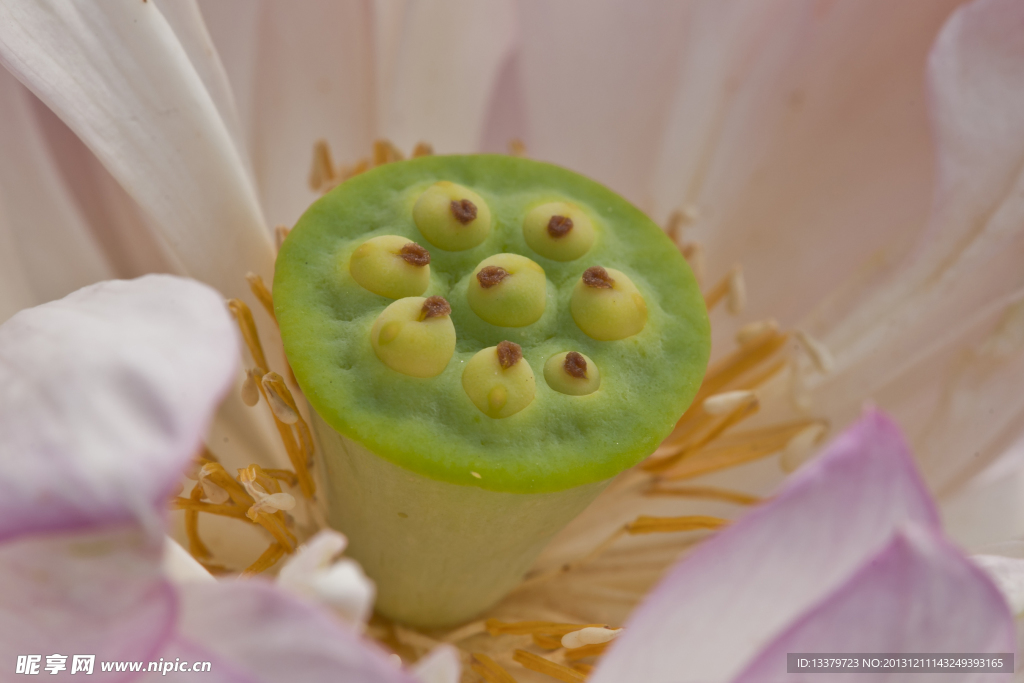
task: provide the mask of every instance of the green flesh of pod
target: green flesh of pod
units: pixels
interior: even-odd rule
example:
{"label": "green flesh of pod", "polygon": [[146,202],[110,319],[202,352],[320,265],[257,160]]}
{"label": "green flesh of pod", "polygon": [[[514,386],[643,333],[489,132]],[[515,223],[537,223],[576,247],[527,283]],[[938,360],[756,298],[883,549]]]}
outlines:
{"label": "green flesh of pod", "polygon": [[[316,416],[320,444],[342,440],[361,455],[343,466],[331,459],[346,458],[344,448],[321,447],[327,477],[347,477],[326,487],[336,495],[383,486],[401,499],[416,496],[408,477],[476,489],[481,495],[466,495],[468,508],[434,509],[441,516],[482,515],[491,491],[506,509],[522,494],[524,516],[539,494],[565,493],[572,503],[551,503],[568,522],[612,477],[653,453],[691,402],[700,385],[708,358],[710,335],[705,305],[688,265],[667,236],[639,210],[600,184],[560,167],[516,157],[475,155],[425,157],[383,165],[346,181],[315,202],[295,225],[279,254],[273,288],[275,309],[290,366]],[[377,235],[398,235],[424,246],[430,253],[429,286],[418,296],[446,298],[456,333],[456,349],[444,370],[432,377],[409,377],[381,362],[370,343],[371,327],[392,300],[358,285],[348,270],[353,250]],[[402,611],[406,593],[431,594],[430,586],[388,588],[395,563],[431,563],[398,538],[369,541],[378,532],[365,529],[374,512],[341,507],[328,518],[354,539],[350,551],[376,580],[386,613],[412,624],[434,625],[467,619],[500,597],[493,591],[451,612],[427,603]],[[500,327],[481,319],[468,303],[467,292],[475,269],[484,259],[502,253],[525,255],[544,270],[547,300],[539,320],[521,327]],[[643,298],[649,317],[640,332],[614,341],[596,341],[579,328],[570,311],[570,299],[585,270],[597,265],[626,274]],[[493,418],[478,409],[463,387],[463,370],[476,353],[506,340],[518,344],[537,381],[534,401],[509,417]],[[423,192],[441,180],[468,188],[487,204],[491,228],[479,246],[449,252],[426,240],[414,221],[413,209]],[[524,236],[524,220],[532,209],[551,202],[567,202],[586,214],[594,230],[593,244],[584,254],[570,261],[554,261],[531,249]],[[558,392],[545,381],[545,363],[553,356],[571,351],[582,353],[600,371],[600,388],[583,396]],[[546,529],[519,543],[505,543],[533,555],[558,528]],[[381,472],[403,472],[401,487],[380,483]],[[368,453],[390,464],[382,468],[359,466]],[[398,534],[397,511],[388,510],[387,534]],[[519,557],[504,563],[521,573],[524,560]],[[359,472],[371,472],[375,480],[359,483]],[[507,577],[494,579],[493,585],[515,583]],[[458,565],[460,558],[446,558],[444,566]]]}

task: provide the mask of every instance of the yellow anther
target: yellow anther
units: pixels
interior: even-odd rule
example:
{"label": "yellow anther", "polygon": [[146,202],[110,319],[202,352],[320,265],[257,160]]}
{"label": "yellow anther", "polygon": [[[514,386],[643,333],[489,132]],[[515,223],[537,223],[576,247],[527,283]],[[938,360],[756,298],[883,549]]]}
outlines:
{"label": "yellow anther", "polygon": [[274,310],[272,295],[260,275],[250,272],[246,275],[246,279],[250,286],[251,291],[264,308],[270,317],[276,322],[276,316]]}
{"label": "yellow anther", "polygon": [[233,503],[241,508],[246,509],[252,505],[254,501],[239,483],[227,473],[223,466],[218,463],[208,463],[200,469],[200,482],[208,481],[226,492]]}
{"label": "yellow anther", "polygon": [[706,308],[710,311],[722,300],[726,298],[728,310],[735,315],[743,311],[746,301],[746,294],[745,283],[741,267],[737,265],[714,287],[704,295]]}
{"label": "yellow anther", "polygon": [[761,321],[756,321],[742,326],[736,333],[736,343],[740,346],[745,346],[758,339],[767,333],[772,333],[777,334],[779,330],[778,322],[773,319],[769,319]]}
{"label": "yellow anther", "polygon": [[524,650],[516,649],[512,659],[526,668],[552,677],[567,683],[583,683],[586,678],[582,673],[564,665],[558,664],[538,655]]}
{"label": "yellow anther", "polygon": [[579,660],[591,657],[596,657],[602,655],[609,648],[609,643],[602,643],[598,644],[594,644],[581,646],[573,649],[567,649],[565,656],[566,661],[571,663]]}
{"label": "yellow anther", "polygon": [[287,425],[293,425],[298,421],[299,415],[293,401],[289,400],[290,394],[282,378],[276,373],[267,373],[262,380],[263,386],[270,408],[277,420]]}
{"label": "yellow anther", "polygon": [[720,470],[727,469],[771,455],[780,451],[798,434],[811,425],[819,424],[827,428],[825,424],[816,420],[801,420],[801,421],[733,434],[720,438],[710,445],[683,452],[687,457],[674,461],[678,464],[664,472],[662,476],[665,480],[678,480],[687,479]]}
{"label": "yellow anther", "polygon": [[[271,409],[278,431],[299,481],[300,488],[305,498],[311,498],[315,493],[315,485],[310,471],[314,449],[312,435],[307,424],[300,414],[289,389],[281,376],[276,373],[266,373],[259,385],[264,397]],[[274,396],[278,410],[284,404],[288,410],[282,410],[282,415],[290,419],[293,412],[296,419],[291,423],[283,422],[271,403],[271,392]]]}
{"label": "yellow anther", "polygon": [[656,483],[644,494],[650,496],[672,496],[716,500],[743,505],[752,505],[761,502],[761,498],[746,493],[713,487],[697,486],[668,487]]}
{"label": "yellow anther", "polygon": [[283,482],[290,487],[298,486],[298,477],[294,471],[282,469],[264,468],[263,473],[269,477]]}
{"label": "yellow anther", "polygon": [[[186,516],[190,513],[203,513],[249,521],[247,517],[245,509],[239,507],[233,503],[217,504],[204,502],[200,500],[196,500],[192,498],[187,499],[180,497],[172,499],[170,509],[175,510],[182,510],[186,511]],[[198,486],[193,490],[199,490],[199,496],[203,495],[202,491]]]}
{"label": "yellow anther", "polygon": [[268,367],[259,336],[251,311],[245,303],[238,299],[232,299],[227,302],[229,309],[234,316],[244,341],[249,350],[252,357],[257,366],[264,368]]}
{"label": "yellow anther", "polygon": [[279,561],[284,555],[286,551],[284,547],[279,543],[276,542],[271,544],[263,554],[251,565],[243,571],[242,577],[247,578],[267,570]]}
{"label": "yellow anther", "polygon": [[[185,509],[184,520],[184,525],[189,547],[189,551],[194,557],[208,559],[212,554],[199,535],[198,524],[198,511],[193,509]],[[202,487],[195,485],[190,495],[190,502],[199,503],[203,495]]]}
{"label": "yellow anther", "polygon": [[403,160],[404,156],[393,143],[386,139],[379,139],[374,141],[373,161],[375,166],[379,166],[384,164]]}
{"label": "yellow anther", "polygon": [[616,638],[624,629],[610,629],[602,627],[587,627],[564,635],[561,639],[561,645],[568,649],[574,649],[603,644],[607,643]]}
{"label": "yellow anther", "polygon": [[288,236],[291,230],[288,226],[283,225],[279,225],[274,228],[275,246],[279,250]]}
{"label": "yellow anther", "polygon": [[502,667],[487,655],[480,653],[474,653],[470,668],[488,683],[517,683],[515,679]]}
{"label": "yellow anther", "polygon": [[532,639],[535,645],[546,649],[553,650],[562,648],[560,637],[543,634],[533,634]]}
{"label": "yellow anther", "polygon": [[328,142],[323,139],[315,141],[312,164],[308,180],[310,189],[314,191],[323,191],[323,188],[336,184],[337,175]]}
{"label": "yellow anther", "polygon": [[737,390],[724,392],[710,396],[703,401],[702,406],[704,411],[710,415],[723,415],[731,412],[742,406],[756,404],[758,400],[756,395],[753,391],[745,390]]}
{"label": "yellow anther", "polygon": [[429,143],[423,142],[418,142],[411,155],[413,159],[425,156],[430,156],[434,154],[434,149]]}
{"label": "yellow anther", "polygon": [[295,498],[287,493],[280,492],[280,487],[275,480],[266,476],[258,466],[254,465],[239,471],[239,481],[253,499],[254,503],[247,512],[247,516],[254,521],[258,520],[260,513],[272,514],[282,510],[286,511],[295,508]]}
{"label": "yellow anther", "polygon": [[780,467],[787,473],[794,471],[810,458],[815,448],[822,440],[827,432],[827,427],[821,423],[816,423],[806,427],[790,439],[786,444],[780,456]]}
{"label": "yellow anther", "polygon": [[680,248],[681,252],[688,263],[699,286],[704,283],[705,268],[705,252],[702,244],[698,242],[686,242]]}
{"label": "yellow anther", "polygon": [[703,515],[693,515],[674,517],[656,517],[643,515],[627,525],[628,534],[635,535],[654,533],[664,533],[710,529],[716,529],[729,524],[729,520]]}
{"label": "yellow anther", "polygon": [[520,139],[516,138],[509,141],[508,148],[509,155],[519,157],[525,157],[527,153],[526,144]]}
{"label": "yellow anther", "polygon": [[485,625],[487,631],[491,636],[504,635],[531,635],[538,634],[556,636],[560,637],[572,632],[591,627],[606,627],[606,624],[584,624],[541,621],[503,622],[494,618],[486,620]]}
{"label": "yellow anther", "polygon": [[363,158],[353,165],[353,166],[345,168],[342,172],[342,180],[347,180],[368,170],[372,167],[370,158]]}
{"label": "yellow anther", "polygon": [[257,405],[260,395],[259,382],[263,373],[254,369],[246,369],[246,376],[241,388],[241,397],[244,404],[250,407]]}
{"label": "yellow anther", "polygon": [[664,231],[673,242],[678,245],[682,236],[682,232],[684,227],[684,217],[681,210],[674,210],[669,216],[663,228]]}
{"label": "yellow anther", "polygon": [[207,500],[215,504],[222,504],[228,502],[231,498],[227,490],[210,479],[210,474],[211,470],[204,465],[199,471],[198,480],[198,486]]}

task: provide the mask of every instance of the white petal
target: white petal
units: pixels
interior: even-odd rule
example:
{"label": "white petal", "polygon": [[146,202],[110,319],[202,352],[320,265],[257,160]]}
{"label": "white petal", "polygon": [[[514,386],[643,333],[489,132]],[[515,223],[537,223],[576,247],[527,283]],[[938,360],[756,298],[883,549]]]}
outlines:
{"label": "white petal", "polygon": [[[9,73],[0,68],[0,213],[5,240],[10,242],[4,257],[17,262],[12,269],[22,271],[25,285],[31,294],[23,304],[32,305],[62,297],[85,285],[112,277],[113,273],[100,250],[51,156],[47,141],[36,119],[33,103],[34,97]],[[5,279],[12,275],[3,268]]]}
{"label": "white petal", "polygon": [[[612,0],[578,2],[535,2],[519,4],[520,37],[517,46],[515,71],[507,75],[521,79],[501,82],[505,88],[520,89],[528,155],[561,164],[605,183],[634,202],[648,208],[652,166],[661,142],[661,130],[671,96],[670,82],[682,52],[689,40],[687,18],[692,11],[693,3],[625,3]],[[507,94],[499,92],[491,108],[491,116],[504,116],[511,105]],[[492,140],[502,152],[508,140]]]}
{"label": "white petal", "polygon": [[375,585],[365,574],[359,564],[351,559],[343,558],[335,563],[329,568],[313,576],[309,584],[313,598],[325,605],[330,607],[343,619],[360,630],[371,615],[375,596]]}
{"label": "white petal", "polygon": [[[787,653],[903,653],[942,652],[1012,653],[1015,643],[1014,622],[1000,594],[985,575],[936,533],[910,526],[896,534],[883,552],[863,565],[843,586],[802,616],[774,639],[735,681],[739,683],[765,683],[821,680],[822,674],[795,675],[787,672]],[[928,674],[928,679],[948,683],[977,679],[962,673]],[[906,680],[906,674],[876,675],[867,680],[882,681]]]}
{"label": "white petal", "polygon": [[282,567],[277,580],[283,585],[292,585],[303,582],[314,573],[329,566],[344,550],[347,545],[347,538],[342,534],[331,529],[326,529],[319,532],[299,547],[298,551],[288,559]]}
{"label": "white petal", "polygon": [[[837,373],[819,388],[819,404],[836,422],[846,419],[866,395],[899,410],[911,433],[918,434],[927,477],[935,489],[948,489],[993,459],[1024,426],[1024,394],[1012,389],[1012,377],[1024,368],[1024,336],[1014,330],[1015,303],[1024,297],[1024,269],[1019,268],[1024,246],[1024,95],[1017,86],[1024,63],[1024,6],[1011,0],[983,0],[959,8],[943,29],[930,58],[929,79],[938,153],[938,170],[931,223],[911,258],[901,263],[892,280],[828,333],[824,340],[835,354]],[[1002,325],[1008,325],[1010,344],[988,345],[983,335],[1003,336]]]}
{"label": "white petal", "polygon": [[822,455],[795,473],[778,495],[705,542],[681,561],[635,612],[593,676],[593,683],[634,680],[656,683],[677,682],[684,672],[687,680],[709,682],[729,679],[782,629],[828,595],[885,545],[897,528],[911,521],[937,530],[937,515],[917,474],[898,429],[881,414],[870,412],[831,444]]}
{"label": "white petal", "polygon": [[234,144],[236,153],[248,170],[248,152],[234,98],[228,78],[204,21],[196,0],[155,0],[158,8],[176,36],[215,106]]}
{"label": "white petal", "polygon": [[516,24],[515,7],[506,0],[483,3],[467,0],[431,4],[419,3],[397,4],[381,0],[375,2],[377,102],[380,131],[403,149],[411,149],[419,140],[429,141],[440,153],[463,153],[476,151],[481,144],[488,105],[501,68],[511,51]]}
{"label": "white petal", "polygon": [[236,672],[243,680],[264,683],[291,683],[298,680],[308,683],[415,683],[413,679],[391,664],[378,646],[361,638],[326,615],[261,581],[233,581],[213,584],[192,583],[181,588],[180,640],[206,651],[193,659],[211,659],[222,663],[221,669]]}
{"label": "white petal", "polygon": [[164,500],[200,444],[217,405],[233,379],[237,358],[236,335],[221,298],[211,289],[196,282],[168,276],[149,276],[133,281],[112,281],[88,287],[58,301],[20,312],[0,327],[0,460],[5,464],[0,475],[0,538],[46,530],[84,527],[132,518],[155,524],[164,507]]}
{"label": "white petal", "polygon": [[974,555],[971,559],[983,569],[992,579],[1002,592],[1013,613],[1018,616],[1024,616],[1024,559],[1015,558],[992,555]]}
{"label": "white petal", "polygon": [[1020,440],[1005,455],[952,494],[940,500],[943,526],[950,537],[972,552],[988,552],[989,546],[1017,538],[1024,538],[1024,440]]}
{"label": "white petal", "polygon": [[203,581],[210,582],[215,580],[213,576],[188,553],[185,549],[170,537],[165,537],[164,544],[164,551],[162,563],[163,572],[168,579],[178,584],[190,581]]}
{"label": "white petal", "polygon": [[459,683],[461,672],[461,663],[458,652],[455,648],[449,645],[439,645],[433,649],[425,656],[416,662],[412,668],[412,673],[415,679],[421,683]]}
{"label": "white petal", "polygon": [[271,3],[234,3],[215,0],[203,4],[203,12],[218,50],[222,54],[247,125],[261,201],[269,223],[291,225],[317,196],[307,185],[314,143],[321,138],[329,141],[336,164],[350,164],[369,153],[374,136],[379,134],[374,121],[374,87],[372,26],[373,18],[370,3],[331,2]]}
{"label": "white petal", "polygon": [[[671,210],[692,206],[698,215],[687,236],[705,243],[710,275],[717,278],[741,262],[748,285],[748,320],[776,316],[789,326],[811,311],[825,294],[857,273],[884,248],[886,256],[902,253],[925,222],[929,205],[932,155],[924,101],[919,95],[926,54],[953,2],[914,4],[871,2],[832,4],[751,2],[695,3],[677,72],[670,75],[672,100],[658,154],[653,190],[653,216],[663,221]],[[716,321],[716,337],[729,338],[731,321]]]}
{"label": "white petal", "polygon": [[357,563],[348,559],[336,560],[347,544],[347,539],[341,534],[332,530],[323,530],[310,539],[282,568],[278,576],[278,584],[294,593],[329,606],[344,620],[361,630],[371,612],[375,594],[375,585],[365,575]]}
{"label": "white petal", "polygon": [[215,286],[227,295],[248,295],[243,276],[252,269],[268,278],[272,270],[272,250],[255,194],[227,127],[186,52],[153,2],[76,2],[14,0],[0,6],[0,60],[67,123],[78,134],[126,190],[152,218],[169,250],[186,268],[188,274]]}

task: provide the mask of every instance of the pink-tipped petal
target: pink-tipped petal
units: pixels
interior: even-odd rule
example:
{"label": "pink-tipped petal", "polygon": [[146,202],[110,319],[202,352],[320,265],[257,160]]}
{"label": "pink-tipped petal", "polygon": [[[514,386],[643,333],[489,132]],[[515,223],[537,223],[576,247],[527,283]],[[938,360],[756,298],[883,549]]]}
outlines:
{"label": "pink-tipped petal", "polygon": [[375,645],[359,636],[324,613],[262,581],[254,580],[209,584],[193,583],[180,588],[182,607],[178,639],[206,651],[210,656],[195,656],[199,659],[215,659],[229,664],[241,680],[263,683],[291,683],[298,680],[309,683],[416,683]]}
{"label": "pink-tipped petal", "polygon": [[[993,654],[1015,651],[1015,621],[999,591],[989,578],[936,532],[910,525],[897,532],[882,552],[867,561],[851,579],[775,638],[736,679],[736,683],[811,683],[823,680],[822,673],[787,674],[787,653],[968,653]],[[940,683],[998,681],[1007,679],[1005,674],[927,673],[928,680]],[[906,680],[907,673],[878,673],[856,679],[880,683]]]}
{"label": "pink-tipped petal", "polygon": [[52,530],[86,528],[133,519],[152,525],[159,517],[166,495],[200,445],[216,407],[234,378],[238,350],[235,330],[221,298],[204,284],[170,276],[147,276],[138,280],[105,282],[79,290],[64,299],[21,312],[0,327],[0,462],[0,539]]}
{"label": "pink-tipped petal", "polygon": [[[153,659],[167,637],[172,633],[178,605],[173,590],[160,574],[159,559],[162,544],[130,526],[92,534],[70,533],[9,540],[0,546],[0,657],[10,673],[19,654],[95,654],[97,661],[126,660],[137,661]],[[126,680],[130,675],[105,674],[104,680]]]}
{"label": "pink-tipped petal", "polygon": [[835,589],[887,542],[893,531],[909,521],[937,530],[937,513],[916,472],[899,429],[881,413],[870,410],[817,458],[793,475],[779,495],[706,542],[678,564],[629,619],[626,628],[593,676],[593,683],[642,680],[648,683],[714,682],[728,679],[773,638],[776,633]]}

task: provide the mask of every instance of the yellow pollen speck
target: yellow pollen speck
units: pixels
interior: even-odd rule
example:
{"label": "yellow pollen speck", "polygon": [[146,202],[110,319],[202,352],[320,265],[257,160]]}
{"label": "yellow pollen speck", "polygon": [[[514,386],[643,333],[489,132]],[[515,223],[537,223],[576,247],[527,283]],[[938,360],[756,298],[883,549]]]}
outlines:
{"label": "yellow pollen speck", "polygon": [[633,293],[632,296],[634,302],[637,308],[643,315],[647,315],[647,308],[646,303],[643,297],[638,293]]}
{"label": "yellow pollen speck", "polygon": [[508,393],[505,387],[499,385],[494,387],[488,394],[488,404],[492,412],[498,412],[506,405],[508,397]]}
{"label": "yellow pollen speck", "polygon": [[478,479],[482,479],[482,475],[474,471],[471,471],[470,474],[474,477]]}
{"label": "yellow pollen speck", "polygon": [[246,372],[246,376],[241,388],[241,397],[244,404],[249,407],[255,406],[259,401],[260,392],[257,382],[259,377],[254,377],[256,371],[249,368]]}
{"label": "yellow pollen speck", "polygon": [[402,327],[402,323],[399,321],[391,321],[382,326],[380,334],[378,339],[380,344],[387,344],[393,341],[398,335]]}

